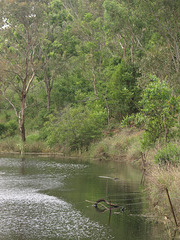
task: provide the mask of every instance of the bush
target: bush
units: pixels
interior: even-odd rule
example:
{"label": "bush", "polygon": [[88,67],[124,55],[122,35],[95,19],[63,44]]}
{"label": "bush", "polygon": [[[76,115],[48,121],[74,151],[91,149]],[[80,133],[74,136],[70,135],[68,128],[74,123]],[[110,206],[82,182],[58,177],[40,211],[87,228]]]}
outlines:
{"label": "bush", "polygon": [[93,157],[98,159],[101,160],[106,160],[110,159],[111,155],[110,157],[109,150],[109,145],[108,145],[104,142],[100,143],[95,147],[93,154]]}
{"label": "bush", "polygon": [[18,126],[17,122],[14,120],[9,120],[11,121],[6,122],[8,123],[0,124],[0,136],[4,137],[8,137],[15,136]]}
{"label": "bush", "polygon": [[17,128],[18,130],[18,125],[16,120],[11,120],[5,124],[6,130],[6,136],[14,136],[16,133]]}
{"label": "bush", "polygon": [[29,135],[26,137],[26,140],[28,143],[33,142],[37,142],[40,138],[38,133],[33,133]]}
{"label": "bush", "polygon": [[14,137],[9,137],[5,138],[0,141],[0,151],[3,152],[20,152],[19,149],[19,145],[18,147],[20,139],[16,136]]}
{"label": "bush", "polygon": [[141,108],[139,113],[126,117],[122,123],[123,125],[130,126],[138,126],[145,129],[145,133],[144,133],[142,142],[141,143],[142,149],[144,150],[155,145],[157,141],[160,143],[167,143],[173,137],[174,133],[174,129],[177,123],[177,117],[180,111],[180,98],[172,95],[172,90],[166,81],[161,81],[155,76],[151,76],[151,81],[148,85],[144,90],[142,94],[142,99],[139,103]]}
{"label": "bush", "polygon": [[133,112],[137,112],[137,104],[136,104],[140,99],[140,91],[141,91],[137,85],[137,78],[139,74],[137,67],[135,67],[135,65],[132,66],[128,64],[128,66],[124,61],[120,61],[122,62],[113,67],[113,71],[111,77],[111,78],[108,84],[108,91],[107,93],[108,103],[111,110],[111,117],[115,118],[117,120],[121,119],[128,114],[132,114]]}
{"label": "bush", "polygon": [[1,124],[0,122],[0,136],[4,134],[6,132],[6,128],[5,124]]}
{"label": "bush", "polygon": [[154,158],[155,158],[155,162],[159,164],[168,164],[166,163],[176,164],[180,162],[180,149],[178,145],[170,143],[167,144],[167,145],[157,152],[157,153]]}
{"label": "bush", "polygon": [[86,106],[80,106],[73,107],[68,107],[63,110],[61,114],[51,115],[49,117],[49,121],[46,123],[42,133],[41,132],[41,137],[44,137],[49,145],[52,146],[59,144],[59,146],[63,146],[72,150],[78,150],[87,149],[91,142],[98,139],[102,134],[102,130],[107,121],[107,117],[106,112],[101,106],[97,105],[92,109]]}
{"label": "bush", "polygon": [[25,146],[25,152],[34,153],[39,153],[46,152],[47,150],[46,146],[43,142],[39,141],[33,141],[35,142],[26,143]]}
{"label": "bush", "polygon": [[151,76],[151,81],[144,91],[142,100],[140,102],[141,107],[142,105],[141,113],[144,118],[146,132],[145,135],[148,142],[155,144],[156,140],[160,142],[166,142],[171,139],[172,135],[172,130],[175,125],[177,121],[177,115],[180,111],[179,107],[179,103],[180,99],[172,95],[172,90],[166,81],[161,81],[155,76]]}

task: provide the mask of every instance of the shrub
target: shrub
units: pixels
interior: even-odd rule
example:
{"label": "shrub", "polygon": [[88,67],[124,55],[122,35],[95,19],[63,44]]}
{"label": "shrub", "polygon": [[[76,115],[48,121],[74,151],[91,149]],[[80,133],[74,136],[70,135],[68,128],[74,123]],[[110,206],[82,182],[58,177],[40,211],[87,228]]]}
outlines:
{"label": "shrub", "polygon": [[47,150],[47,149],[44,143],[40,141],[34,141],[36,142],[26,143],[25,146],[25,152],[36,153],[46,152]]}
{"label": "shrub", "polygon": [[31,134],[26,137],[26,141],[29,143],[30,142],[37,142],[40,138],[38,133],[33,133]]}
{"label": "shrub", "polygon": [[178,145],[172,143],[168,143],[167,145],[158,151],[154,158],[155,158],[155,162],[161,164],[168,164],[166,163],[176,164],[180,162],[180,149]]}
{"label": "shrub", "polygon": [[16,121],[17,120],[9,120],[11,121],[6,122],[8,123],[0,124],[0,136],[6,137],[10,137],[15,135],[18,127],[18,125]]}
{"label": "shrub", "polygon": [[52,113],[49,117],[49,121],[46,123],[41,136],[45,137],[47,142],[50,146],[54,146],[56,144],[69,148],[72,150],[81,150],[85,148],[87,149],[91,142],[92,142],[100,137],[102,133],[102,130],[105,124],[107,119],[106,112],[101,106],[97,106],[92,109],[86,106],[80,106],[73,107],[67,107],[59,114],[53,115]]}
{"label": "shrub", "polygon": [[137,112],[137,106],[136,104],[140,98],[140,90],[138,86],[137,85],[137,78],[139,75],[138,68],[133,65],[128,64],[128,66],[124,61],[120,61],[122,62],[113,67],[113,72],[111,76],[111,79],[108,84],[108,91],[107,93],[108,103],[111,110],[111,117],[113,117],[117,120],[121,119],[128,114],[130,114],[133,112]]}
{"label": "shrub", "polygon": [[167,142],[171,138],[172,128],[175,126],[177,113],[179,113],[179,99],[173,96],[172,95],[172,91],[170,87],[166,81],[161,81],[155,76],[151,76],[151,82],[144,91],[142,100],[139,102],[142,107],[141,113],[144,117],[145,121],[146,136],[147,140],[154,144],[155,144],[156,140],[160,142]]}
{"label": "shrub", "polygon": [[19,147],[18,145],[20,144],[18,144],[20,140],[19,139],[16,135],[15,137],[9,137],[5,138],[0,141],[0,151],[5,152],[19,152]]}
{"label": "shrub", "polygon": [[110,159],[109,148],[109,146],[104,142],[100,143],[95,147],[93,154],[93,157],[98,159],[101,160],[106,160]]}
{"label": "shrub", "polygon": [[6,130],[6,128],[5,124],[1,124],[0,122],[0,136],[4,134]]}
{"label": "shrub", "polygon": [[6,128],[6,134],[5,132],[6,136],[14,136],[16,133],[17,128],[18,130],[18,125],[16,120],[11,120],[5,124]]}
{"label": "shrub", "polygon": [[143,150],[155,145],[156,141],[160,143],[167,143],[172,137],[174,132],[174,128],[177,122],[177,117],[180,111],[180,98],[176,97],[172,95],[172,91],[170,87],[166,81],[161,81],[155,76],[151,76],[151,81],[147,87],[144,90],[142,94],[142,99],[139,103],[141,108],[139,113],[137,114],[126,117],[122,123],[124,125],[131,126],[133,125],[143,127],[145,131],[141,145]]}

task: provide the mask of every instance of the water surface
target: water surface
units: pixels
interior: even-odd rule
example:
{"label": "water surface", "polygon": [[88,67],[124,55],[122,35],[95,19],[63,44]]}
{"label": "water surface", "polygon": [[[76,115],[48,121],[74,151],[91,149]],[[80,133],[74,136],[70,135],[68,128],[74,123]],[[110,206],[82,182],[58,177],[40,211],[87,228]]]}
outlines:
{"label": "water surface", "polygon": [[[0,240],[32,240],[45,239],[54,240],[67,239],[71,240],[80,239],[84,240],[89,239],[95,240],[122,239],[124,240],[165,239],[167,235],[163,236],[161,226],[155,224],[144,217],[144,214],[147,210],[148,199],[144,193],[140,184],[141,178],[141,173],[135,168],[124,163],[102,162],[91,163],[65,159],[42,158],[30,157],[23,160],[19,158],[9,158],[0,158]],[[101,209],[96,209],[91,205],[101,197],[118,205],[120,207],[111,211],[101,206]]]}

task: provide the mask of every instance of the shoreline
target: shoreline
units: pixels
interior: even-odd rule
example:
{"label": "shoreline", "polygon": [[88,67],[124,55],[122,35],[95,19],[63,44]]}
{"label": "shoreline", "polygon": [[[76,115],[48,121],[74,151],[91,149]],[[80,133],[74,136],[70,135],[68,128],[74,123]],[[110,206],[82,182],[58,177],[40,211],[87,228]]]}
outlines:
{"label": "shoreline", "polygon": [[[25,152],[23,156],[32,156],[47,157],[64,158],[86,160],[88,159],[92,161],[112,161],[116,162],[125,161],[137,166],[141,171],[145,178],[143,184],[149,198],[150,206],[150,211],[154,216],[155,220],[163,222],[169,229],[174,229],[175,225],[175,221],[172,212],[172,210],[167,198],[166,189],[168,189],[169,194],[176,217],[177,224],[180,224],[180,212],[179,210],[180,190],[178,186],[180,186],[180,168],[179,163],[177,166],[169,165],[160,165],[154,162],[154,158],[155,152],[152,148],[145,157],[145,164],[144,166],[142,154],[140,147],[140,143],[141,135],[142,131],[138,131],[135,129],[126,129],[121,131],[120,131],[113,136],[108,136],[98,142],[93,144],[89,149],[89,151],[81,152],[72,152],[69,154],[62,153],[54,150],[53,152]],[[21,153],[17,151],[0,151],[0,156],[6,155],[13,156],[20,156],[22,157]]]}

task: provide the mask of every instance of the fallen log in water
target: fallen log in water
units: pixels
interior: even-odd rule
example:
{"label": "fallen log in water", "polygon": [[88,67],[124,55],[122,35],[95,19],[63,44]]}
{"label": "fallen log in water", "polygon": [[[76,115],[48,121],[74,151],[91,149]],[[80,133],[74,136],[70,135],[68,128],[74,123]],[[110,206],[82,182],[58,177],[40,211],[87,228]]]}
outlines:
{"label": "fallen log in water", "polygon": [[[124,212],[125,210],[126,209],[122,206],[118,206],[120,205],[114,204],[113,203],[106,201],[108,200],[102,199],[98,199],[95,203],[91,201],[87,200],[86,201],[86,202],[93,203],[93,205],[98,211],[102,212],[113,209],[121,208],[121,212]],[[101,205],[104,209],[102,209],[98,208],[98,204],[100,203]],[[105,203],[109,206],[105,206],[104,204],[101,203],[103,202]]]}
{"label": "fallen log in water", "polygon": [[99,203],[104,202],[108,205],[113,208],[118,208],[119,206],[115,204],[113,204],[109,202],[104,199],[99,199],[95,202],[94,207],[97,208]]}

